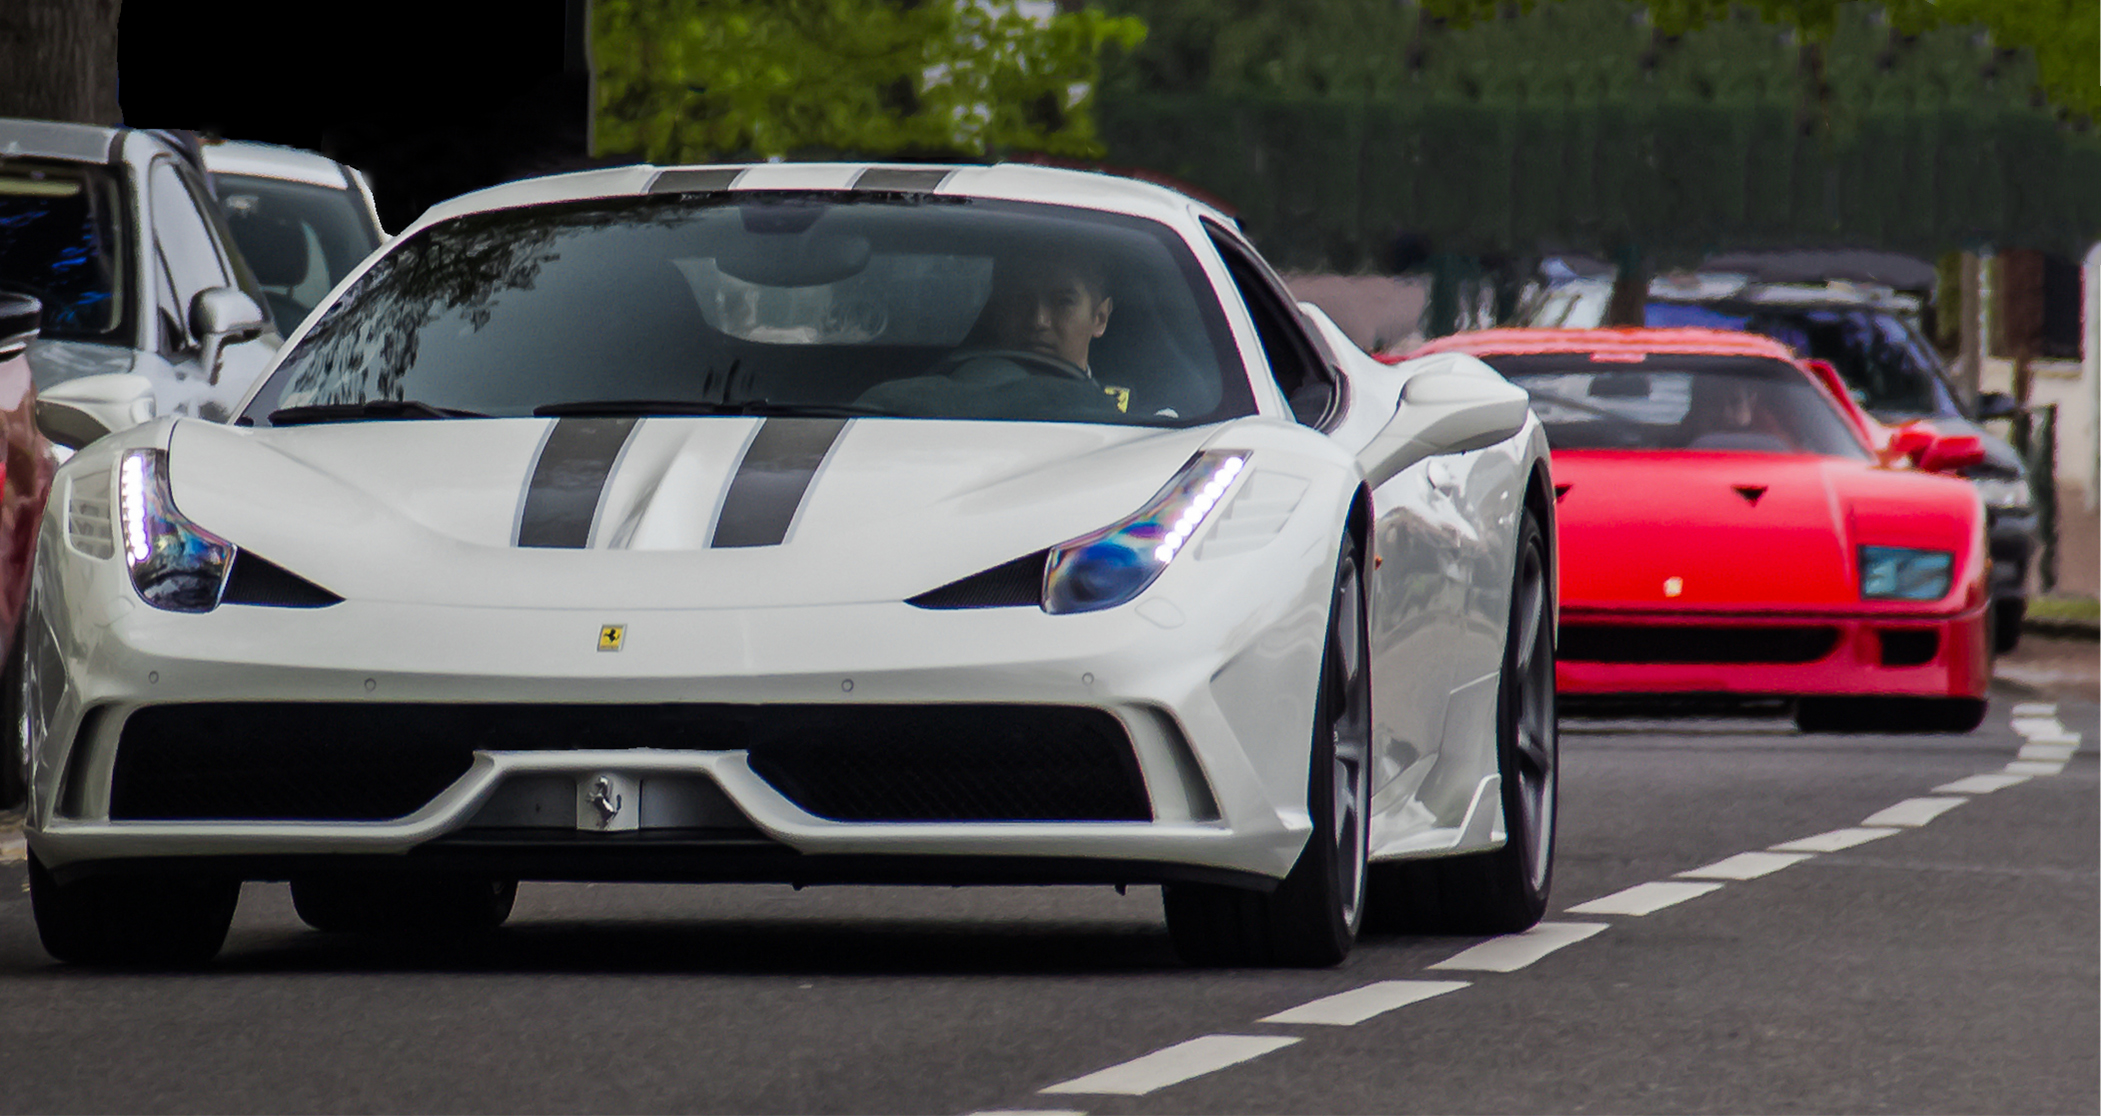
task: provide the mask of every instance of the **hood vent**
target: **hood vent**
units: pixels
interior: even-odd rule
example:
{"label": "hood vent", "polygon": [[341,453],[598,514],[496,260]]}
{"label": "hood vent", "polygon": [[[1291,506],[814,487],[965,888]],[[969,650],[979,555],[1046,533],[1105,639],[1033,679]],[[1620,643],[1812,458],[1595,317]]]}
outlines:
{"label": "hood vent", "polygon": [[1760,485],[1733,485],[1733,490],[1754,507],[1768,490],[1768,486]]}
{"label": "hood vent", "polygon": [[921,608],[946,610],[1002,607],[1037,606],[1041,605],[1043,580],[1049,551],[1043,550],[966,577],[908,599],[907,603]]}
{"label": "hood vent", "polygon": [[238,552],[228,576],[220,603],[293,608],[316,608],[341,603],[342,597],[250,552],[243,550]]}
{"label": "hood vent", "polygon": [[69,487],[66,508],[66,537],[74,549],[91,558],[108,559],[115,554],[109,475],[105,472],[72,482]]}

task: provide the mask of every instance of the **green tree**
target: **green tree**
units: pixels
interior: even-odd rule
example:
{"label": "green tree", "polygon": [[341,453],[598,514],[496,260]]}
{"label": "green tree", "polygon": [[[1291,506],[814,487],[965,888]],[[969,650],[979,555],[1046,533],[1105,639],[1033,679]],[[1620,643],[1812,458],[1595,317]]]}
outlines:
{"label": "green tree", "polygon": [[1015,0],[595,0],[592,11],[593,62],[597,85],[595,154],[638,154],[661,163],[827,151],[874,155],[976,155],[1018,149],[1070,156],[1099,156],[1090,103],[1104,44],[1135,45],[1145,35],[1142,22],[1067,3],[1040,19]]}

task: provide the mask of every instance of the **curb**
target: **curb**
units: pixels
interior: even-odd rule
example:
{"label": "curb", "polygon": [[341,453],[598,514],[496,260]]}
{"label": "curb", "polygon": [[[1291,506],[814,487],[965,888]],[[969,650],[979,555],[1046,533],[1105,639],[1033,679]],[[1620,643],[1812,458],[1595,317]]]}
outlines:
{"label": "curb", "polygon": [[2021,627],[2024,633],[2055,638],[2101,641],[2101,626],[2074,620],[2064,620],[2025,618]]}

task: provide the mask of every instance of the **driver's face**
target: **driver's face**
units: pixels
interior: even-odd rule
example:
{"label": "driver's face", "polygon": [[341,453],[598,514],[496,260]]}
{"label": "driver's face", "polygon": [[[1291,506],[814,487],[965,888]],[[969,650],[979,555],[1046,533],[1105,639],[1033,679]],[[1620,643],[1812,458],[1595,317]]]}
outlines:
{"label": "driver's face", "polygon": [[1082,368],[1088,368],[1091,341],[1104,333],[1113,306],[1111,299],[1098,296],[1077,270],[1052,264],[1028,264],[1006,278],[995,298],[992,317],[999,347],[1029,350],[1057,356]]}
{"label": "driver's face", "polygon": [[1714,428],[1718,430],[1741,430],[1752,426],[1756,419],[1757,389],[1748,382],[1730,379],[1723,381],[1716,392],[1711,413]]}

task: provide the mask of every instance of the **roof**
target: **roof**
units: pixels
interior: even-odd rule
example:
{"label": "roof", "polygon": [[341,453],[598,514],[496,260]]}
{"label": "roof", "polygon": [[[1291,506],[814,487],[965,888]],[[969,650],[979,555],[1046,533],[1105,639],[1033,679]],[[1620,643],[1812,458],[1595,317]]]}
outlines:
{"label": "roof", "polygon": [[202,147],[206,169],[215,174],[249,175],[301,182],[347,190],[351,184],[341,167],[335,160],[311,151],[278,145],[244,141],[208,141]]}
{"label": "roof", "polygon": [[0,119],[0,157],[27,156],[64,159],[81,162],[106,163],[112,161],[114,143],[122,133],[119,129],[92,125],[21,119]]}
{"label": "roof", "polygon": [[1588,329],[1501,328],[1460,333],[1437,339],[1402,356],[1403,360],[1443,352],[1459,352],[1477,356],[1582,353],[1632,355],[1656,353],[1762,357],[1796,362],[1794,350],[1775,340],[1748,332],[1695,328],[1612,328]]}
{"label": "roof", "polygon": [[1204,203],[1164,186],[1093,172],[1011,163],[988,165],[784,162],[661,167],[641,164],[521,180],[465,194],[432,207],[409,230],[468,213],[571,200],[687,190],[893,191],[1073,205],[1159,219],[1185,217],[1193,206],[1230,227],[1231,219]]}

